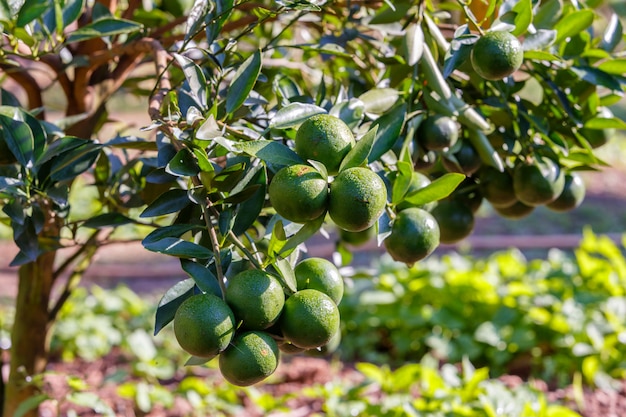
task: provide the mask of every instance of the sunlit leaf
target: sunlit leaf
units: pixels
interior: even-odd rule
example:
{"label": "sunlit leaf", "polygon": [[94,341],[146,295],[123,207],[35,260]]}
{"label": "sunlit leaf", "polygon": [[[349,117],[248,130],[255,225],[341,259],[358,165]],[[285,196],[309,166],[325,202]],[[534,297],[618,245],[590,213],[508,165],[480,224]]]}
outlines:
{"label": "sunlit leaf", "polygon": [[228,114],[232,113],[242,105],[252,90],[256,82],[259,75],[262,63],[261,58],[261,52],[257,50],[239,66],[229,86],[226,99],[226,110]]}
{"label": "sunlit leaf", "polygon": [[179,282],[167,290],[159,302],[156,312],[154,331],[154,335],[156,335],[168,324],[174,319],[175,312],[182,303],[185,300],[194,294],[195,283],[193,279],[187,279]]}

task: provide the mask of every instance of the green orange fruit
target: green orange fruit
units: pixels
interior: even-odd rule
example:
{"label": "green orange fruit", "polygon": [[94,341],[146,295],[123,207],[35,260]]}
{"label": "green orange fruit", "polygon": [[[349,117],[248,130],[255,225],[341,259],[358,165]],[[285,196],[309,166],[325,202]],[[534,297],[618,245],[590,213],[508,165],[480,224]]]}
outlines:
{"label": "green orange fruit", "polygon": [[344,284],[343,279],[339,271],[335,265],[327,259],[316,257],[312,257],[303,260],[295,266],[294,271],[296,277],[298,290],[311,289],[315,289],[324,293],[330,297],[338,305],[343,297],[344,289]]}
{"label": "green orange fruit", "polygon": [[513,186],[513,176],[506,170],[502,172],[492,167],[487,167],[480,172],[480,190],[484,198],[488,201],[495,207],[505,207],[510,206],[517,202],[517,198]]}
{"label": "green orange fruit", "polygon": [[270,183],[268,191],[270,202],[278,214],[288,220],[298,223],[303,223],[317,218],[326,211],[328,203],[328,182],[313,166],[297,164],[281,168],[275,175]]}
{"label": "green orange fruit", "polygon": [[328,213],[335,224],[342,229],[353,232],[358,232],[373,226],[384,211],[387,200],[387,192],[385,184],[381,178],[369,168],[361,167],[352,167],[344,170],[337,175],[330,186]]}
{"label": "green orange fruit", "polygon": [[277,343],[268,333],[260,331],[249,331],[237,334],[228,348],[219,355],[219,369],[224,378],[233,385],[242,386],[249,386],[262,381],[274,373],[279,363],[279,349]]}
{"label": "green orange fruit", "polygon": [[280,327],[285,338],[295,346],[305,349],[312,349],[320,347],[328,343],[339,329],[340,321],[340,316],[338,308],[334,301],[327,295],[315,289],[305,289],[292,294],[286,301],[280,320]]}
{"label": "green orange fruit", "polygon": [[581,176],[576,173],[567,173],[565,176],[565,184],[562,192],[557,199],[547,204],[548,208],[555,211],[563,212],[575,209],[583,202],[585,195],[586,188]]}
{"label": "green orange fruit", "polygon": [[231,341],[235,333],[235,318],[231,308],[220,298],[209,293],[193,295],[181,303],[174,316],[173,324],[175,336],[181,348],[190,354],[199,357],[212,358],[225,349]]}
{"label": "green orange fruit", "polygon": [[389,236],[384,240],[384,244],[387,251],[394,260],[411,265],[423,259],[432,253],[438,246],[440,242],[440,233],[439,226],[436,220],[428,211],[418,208],[409,208],[399,212],[393,222]]}
{"label": "green orange fruit", "polygon": [[442,150],[451,147],[457,142],[459,134],[459,128],[456,122],[451,117],[440,115],[433,115],[424,119],[420,125],[417,132],[419,142],[422,144],[425,149],[435,151]]}
{"label": "green orange fruit", "polygon": [[233,311],[237,321],[242,321],[242,328],[256,330],[263,330],[273,325],[278,319],[284,305],[285,297],[283,288],[276,278],[264,271],[257,269],[253,269],[240,272],[229,279],[225,295],[226,301]]}
{"label": "green orange fruit", "polygon": [[355,144],[354,136],[350,128],[340,119],[334,116],[327,114],[318,114],[307,119],[297,130],[295,140],[295,152],[302,158],[306,160],[313,160],[318,161],[325,165],[329,175],[336,175],[343,159]]}
{"label": "green orange fruit", "polygon": [[518,70],[523,62],[524,53],[521,42],[512,34],[504,31],[490,31],[480,37],[473,47],[470,56],[472,66],[478,75],[487,80],[499,80],[511,75]]}
{"label": "green orange fruit", "polygon": [[565,180],[563,172],[557,163],[551,159],[546,157],[539,157],[531,162],[521,162],[516,165],[513,172],[513,185],[515,194],[518,200],[528,206],[536,206],[549,203],[553,201],[560,195],[564,188]]}
{"label": "green orange fruit", "polygon": [[448,244],[456,243],[470,235],[474,227],[474,216],[471,209],[458,200],[451,199],[440,201],[431,213],[438,223],[440,232],[440,242]]}

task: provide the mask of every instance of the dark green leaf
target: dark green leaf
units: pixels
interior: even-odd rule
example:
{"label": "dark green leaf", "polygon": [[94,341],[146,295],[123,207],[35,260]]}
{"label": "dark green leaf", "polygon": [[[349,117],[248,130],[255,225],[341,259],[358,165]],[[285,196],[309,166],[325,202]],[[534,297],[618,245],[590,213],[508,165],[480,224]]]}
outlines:
{"label": "dark green leaf", "polygon": [[197,262],[187,259],[181,259],[180,261],[182,269],[193,279],[199,289],[204,292],[212,294],[218,297],[222,298],[222,292],[216,276],[206,267]]}
{"label": "dark green leaf", "polygon": [[110,146],[115,148],[126,149],[142,150],[147,151],[157,151],[157,144],[153,141],[147,140],[134,136],[118,136],[105,144],[106,146]]}
{"label": "dark green leaf", "polygon": [[259,139],[259,140],[235,143],[234,146],[241,151],[249,155],[254,156],[262,160],[272,167],[276,168],[289,165],[305,163],[295,152],[285,145],[277,141]]}
{"label": "dark green leaf", "polygon": [[87,220],[83,223],[83,227],[92,228],[115,227],[131,223],[134,221],[120,213],[111,212],[95,216]]}
{"label": "dark green leaf", "polygon": [[198,244],[174,237],[167,237],[155,242],[143,243],[144,248],[153,252],[161,253],[182,258],[193,258],[206,259],[212,257],[212,252],[208,249]]}
{"label": "dark green leaf", "polygon": [[43,14],[49,6],[49,2],[46,0],[25,0],[17,15],[16,26],[19,27],[23,27],[29,23],[43,15]]}
{"label": "dark green leaf", "polygon": [[66,136],[55,140],[50,144],[47,147],[44,152],[36,161],[36,165],[42,165],[48,161],[72,150],[73,149],[77,148],[85,143],[85,139],[81,139],[73,136]]}
{"label": "dark green leaf", "polygon": [[63,19],[63,26],[66,27],[78,19],[83,9],[85,0],[67,0],[63,9],[62,13]]}
{"label": "dark green leaf", "polygon": [[597,68],[584,66],[571,67],[571,70],[579,77],[583,80],[595,85],[597,85],[605,87],[615,91],[622,91],[621,85],[618,79],[611,75]]}
{"label": "dark green leaf", "polygon": [[353,167],[361,166],[367,162],[375,142],[378,129],[378,125],[374,125],[361,139],[356,142],[356,144],[343,159],[340,166],[339,171]]}
{"label": "dark green leaf", "polygon": [[202,69],[190,59],[180,54],[172,54],[182,69],[194,99],[194,100],[202,110],[206,110],[208,108],[207,89],[207,85],[206,78]]}
{"label": "dark green leaf", "polygon": [[68,39],[69,43],[84,41],[89,39],[105,37],[132,33],[140,31],[144,26],[134,21],[123,19],[110,17],[106,17],[86,25],[71,33]]}
{"label": "dark green leaf", "polygon": [[445,79],[447,78],[465,62],[469,59],[474,43],[478,40],[478,36],[470,34],[465,34],[460,37],[453,39],[450,45],[449,55],[445,59],[442,73]]}
{"label": "dark green leaf", "polygon": [[257,193],[261,186],[260,184],[254,184],[236,193],[231,193],[228,197],[223,200],[224,203],[235,204],[243,202],[250,198]]}
{"label": "dark green leaf", "polygon": [[198,230],[201,229],[201,226],[192,224],[174,224],[167,226],[161,227],[156,229],[150,233],[143,239],[142,244],[148,244],[156,242],[164,238],[169,237],[179,237],[186,233],[196,229]]}
{"label": "dark green leaf", "polygon": [[84,141],[81,145],[63,153],[56,158],[52,159],[49,177],[53,180],[59,182],[72,179],[91,168],[100,153],[101,145],[95,143],[90,141]]}
{"label": "dark green leaf", "polygon": [[187,298],[191,297],[194,293],[195,282],[191,279],[187,279],[179,282],[165,292],[159,303],[156,311],[154,335],[156,335],[168,324],[173,320],[177,309]]}
{"label": "dark green leaf", "polygon": [[237,206],[237,211],[232,230],[234,234],[238,236],[242,234],[253,225],[264,206],[267,186],[267,174],[264,166],[255,176],[253,181],[260,186],[252,196]]}
{"label": "dark green leaf", "polygon": [[11,151],[19,163],[24,166],[27,166],[33,156],[34,146],[34,138],[31,130],[25,122],[14,119],[19,116],[17,111],[13,118],[6,115],[4,111],[0,115],[0,125],[3,129],[0,133],[4,138],[4,140]]}
{"label": "dark green leaf", "polygon": [[167,191],[154,200],[141,214],[140,217],[154,217],[177,212],[189,205],[191,201],[188,196],[187,190],[181,189],[173,189]]}
{"label": "dark green leaf", "polygon": [[376,137],[374,141],[373,147],[368,158],[369,163],[370,162],[377,160],[385,153],[391,149],[398,139],[404,123],[404,118],[406,114],[406,104],[402,104],[397,106],[388,113],[380,117],[373,123],[372,128],[377,127]]}
{"label": "dark green leaf", "polygon": [[247,58],[238,68],[229,86],[226,99],[226,110],[230,115],[242,105],[252,90],[257,80],[262,65],[261,58],[261,52],[257,50],[254,54]]}
{"label": "dark green leaf", "polygon": [[318,114],[327,113],[324,109],[316,105],[296,102],[288,105],[278,110],[270,122],[270,128],[283,129],[297,126],[299,125],[312,116]]}
{"label": "dark green leaf", "polygon": [[564,17],[555,25],[554,29],[557,30],[557,36],[555,42],[557,44],[563,41],[567,38],[571,37],[587,29],[593,22],[595,14],[592,10],[584,9],[572,12]]}
{"label": "dark green leaf", "polygon": [[176,176],[189,177],[197,175],[200,171],[198,165],[194,156],[187,148],[183,148],[172,158],[166,167],[166,172]]}
{"label": "dark green leaf", "polygon": [[465,175],[456,173],[448,173],[434,180],[429,185],[410,194],[405,197],[405,201],[413,205],[422,205],[445,198],[451,194],[461,182],[465,179]]}

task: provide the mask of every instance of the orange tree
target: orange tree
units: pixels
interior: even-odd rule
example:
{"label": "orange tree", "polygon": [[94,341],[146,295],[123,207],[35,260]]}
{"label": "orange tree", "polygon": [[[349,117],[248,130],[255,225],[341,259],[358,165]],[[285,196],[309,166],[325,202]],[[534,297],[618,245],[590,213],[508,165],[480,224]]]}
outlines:
{"label": "orange tree", "polygon": [[[497,213],[514,218],[530,214],[538,204],[561,210],[575,208],[585,196],[576,172],[604,165],[593,151],[626,125],[608,109],[621,99],[624,84],[623,33],[621,19],[600,1],[583,3],[554,0],[386,1],[248,1],[144,2],[0,1],[3,38],[0,68],[4,77],[0,115],[0,196],[4,221],[11,226],[19,253],[10,263],[20,267],[9,381],[0,380],[5,417],[26,410],[34,415],[39,400],[30,377],[45,369],[48,333],[58,311],[97,250],[111,239],[111,231],[124,224],[137,223],[155,227],[143,240],[145,249],[176,257],[189,278],[167,291],[157,309],[155,332],[175,319],[177,308],[196,293],[211,294],[226,300],[229,279],[248,269],[263,270],[281,283],[287,305],[309,318],[319,340],[299,345],[298,329],[279,320],[268,328],[249,330],[237,324],[222,338],[248,344],[249,358],[262,356],[271,366],[244,378],[254,382],[270,374],[277,362],[279,349],[295,351],[331,343],[338,324],[333,299],[311,288],[300,298],[295,271],[307,241],[322,230],[340,229],[340,236],[374,231],[380,245],[397,230],[401,237],[419,230],[419,242],[403,246],[402,262],[415,263],[434,250],[441,238],[455,241],[470,233],[474,215],[486,189]],[[139,137],[122,133],[104,138],[100,128],[110,121],[111,99],[119,91],[144,98],[151,122]],[[75,219],[68,201],[70,191],[81,186],[76,177],[85,176],[96,191],[100,210],[91,218]],[[430,213],[435,202],[445,199],[463,205],[463,215]],[[301,131],[299,126],[323,113],[329,121]],[[270,199],[274,175],[290,166],[289,171]],[[261,287],[248,300],[254,310],[266,298]],[[49,109],[63,105],[64,117],[52,123]],[[412,184],[415,170],[429,177],[422,187]],[[61,285],[60,298],[51,299],[53,285]],[[74,252],[60,260],[58,253],[62,247]],[[350,246],[339,239],[337,248],[344,254]],[[210,358],[192,356],[190,363],[202,363]]]}

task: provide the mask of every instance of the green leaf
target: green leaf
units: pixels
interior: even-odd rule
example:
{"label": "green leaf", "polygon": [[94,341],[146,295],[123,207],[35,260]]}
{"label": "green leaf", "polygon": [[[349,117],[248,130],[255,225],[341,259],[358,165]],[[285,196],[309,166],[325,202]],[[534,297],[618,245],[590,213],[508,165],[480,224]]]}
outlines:
{"label": "green leaf", "polygon": [[131,223],[134,221],[128,217],[123,215],[120,213],[111,212],[95,216],[87,220],[83,223],[83,227],[97,229],[107,227],[115,227]]}
{"label": "green leaf", "polygon": [[563,7],[562,0],[547,0],[541,2],[539,7],[533,18],[533,25],[538,29],[552,29],[561,16]]}
{"label": "green leaf", "polygon": [[271,263],[279,274],[284,287],[293,293],[297,292],[297,283],[294,271],[290,263],[287,259],[280,258]]}
{"label": "green leaf", "polygon": [[277,141],[260,139],[255,141],[239,142],[234,144],[235,148],[251,156],[259,158],[274,168],[296,164],[301,164],[305,162],[292,150],[287,146]]}
{"label": "green leaf", "polygon": [[425,45],[424,38],[424,34],[420,26],[416,24],[410,24],[406,30],[404,40],[406,64],[413,66],[417,64],[422,56]]}
{"label": "green leaf", "polygon": [[324,222],[325,216],[324,214],[317,218],[306,223],[296,232],[293,236],[289,237],[278,253],[282,257],[286,257],[301,244],[305,242],[319,231]]}
{"label": "green leaf", "polygon": [[202,365],[208,362],[214,358],[212,357],[202,357],[192,356],[185,362],[184,366],[195,366]]}
{"label": "green leaf", "polygon": [[82,144],[77,147],[63,153],[57,157],[51,160],[51,166],[49,176],[53,181],[59,182],[72,179],[91,168],[99,155],[102,146],[93,142],[84,140]]}
{"label": "green leaf", "polygon": [[179,150],[176,155],[172,158],[168,164],[165,169],[167,173],[177,176],[184,177],[189,177],[197,175],[200,171],[196,160],[191,152],[186,148],[182,148],[184,149]]}
{"label": "green leaf", "polygon": [[571,71],[575,73],[579,77],[583,80],[595,85],[597,85],[605,87],[615,91],[622,91],[621,85],[618,79],[611,75],[597,68],[585,66],[578,66],[574,67],[571,67]]}
{"label": "green leaf", "polygon": [[523,47],[524,51],[533,50],[542,50],[547,48],[554,44],[557,34],[558,33],[554,30],[538,29],[534,34],[528,34],[525,38],[523,42]]}
{"label": "green leaf", "polygon": [[187,279],[177,283],[165,292],[159,303],[156,311],[154,336],[156,336],[163,328],[173,320],[176,311],[183,301],[192,296],[194,292],[195,283],[193,279]]}
{"label": "green leaf", "polygon": [[566,39],[575,35],[585,30],[592,25],[595,15],[593,11],[588,9],[575,11],[565,16],[555,25],[554,29],[557,30],[557,36],[555,40],[556,44],[560,43]]}
{"label": "green leaf", "polygon": [[617,14],[613,12],[607,26],[603,34],[602,39],[599,46],[603,49],[610,52],[614,50],[621,41],[623,37],[624,33],[622,24]]}
{"label": "green leaf", "polygon": [[187,190],[181,189],[171,189],[162,194],[158,197],[147,207],[144,210],[140,215],[141,218],[160,216],[177,212],[189,205],[191,201],[188,196]]}
{"label": "green leaf", "polygon": [[370,162],[377,160],[385,153],[391,149],[398,139],[402,130],[406,113],[406,103],[397,106],[389,112],[379,118],[373,123],[372,128],[377,127],[376,135],[372,149],[368,158],[369,163]]}
{"label": "green leaf", "polygon": [[68,39],[68,43],[80,42],[90,39],[126,34],[137,32],[143,29],[143,25],[133,21],[129,20],[111,17],[105,17],[86,25],[71,33]]}
{"label": "green leaf", "polygon": [[261,60],[261,53],[258,49],[254,54],[247,58],[238,68],[229,86],[226,99],[226,110],[228,114],[232,114],[236,110],[242,105],[252,90],[256,82],[259,75],[262,63]]}
{"label": "green leaf", "polygon": [[209,293],[221,298],[223,296],[217,277],[212,273],[210,269],[197,262],[187,259],[181,259],[180,261],[182,269],[193,279],[199,289],[205,293]]}
{"label": "green leaf", "polygon": [[75,21],[76,21],[82,12],[84,7],[85,0],[70,0],[66,1],[62,11],[63,23],[63,28],[68,26]]}
{"label": "green leaf", "polygon": [[319,114],[327,113],[324,109],[316,105],[305,103],[294,102],[278,110],[270,122],[269,127],[277,129],[283,129],[298,126],[312,116]]}
{"label": "green leaf", "polygon": [[615,58],[602,62],[597,68],[609,74],[618,75],[622,76],[626,74],[626,58]]}
{"label": "green leaf", "polygon": [[179,237],[188,232],[195,230],[199,230],[203,228],[199,225],[189,224],[174,224],[167,226],[161,227],[156,229],[150,233],[142,240],[142,244],[154,243],[164,238],[169,237]]}
{"label": "green leaf", "polygon": [[236,214],[232,230],[233,233],[238,236],[242,234],[252,226],[257,219],[264,206],[267,187],[267,173],[265,167],[259,164],[259,169],[250,182],[251,185],[258,184],[259,188],[246,200],[239,204],[236,209]]}
{"label": "green leaf", "polygon": [[210,258],[213,254],[210,250],[201,245],[178,238],[172,237],[167,237],[155,242],[143,243],[144,248],[150,251],[181,258],[193,258],[206,259]]}
{"label": "green leaf", "polygon": [[319,6],[309,1],[305,0],[277,0],[276,3],[286,8],[295,10],[310,11],[317,11],[321,10]]}
{"label": "green leaf", "polygon": [[391,88],[373,88],[362,94],[358,97],[364,105],[365,112],[377,115],[383,114],[391,109],[397,101],[400,93],[395,89]]}
{"label": "green leaf", "polygon": [[473,46],[479,37],[473,34],[467,33],[452,40],[450,44],[449,55],[445,58],[442,74],[444,78],[447,78],[465,62],[469,59]]}
{"label": "green leaf", "polygon": [[337,103],[330,109],[329,114],[340,119],[352,129],[358,126],[364,118],[365,106],[361,100],[356,98],[352,98],[349,100],[345,100]]}
{"label": "green leaf", "polygon": [[340,166],[339,171],[342,171],[349,168],[360,166],[366,163],[373,148],[376,137],[378,126],[373,126],[363,137],[356,142],[356,144],[343,159]]}
{"label": "green leaf", "polygon": [[510,10],[500,16],[499,20],[503,22],[508,23],[514,26],[514,29],[510,32],[516,36],[520,36],[526,32],[532,21],[533,14],[532,13],[532,4],[531,0],[518,0]]}
{"label": "green leaf", "polygon": [[585,122],[584,128],[591,129],[608,129],[612,128],[619,129],[626,129],[626,122],[616,117],[609,118],[601,117],[595,117]]}
{"label": "green leaf", "polygon": [[410,194],[405,197],[405,201],[413,205],[422,205],[445,198],[450,195],[465,178],[465,175],[456,173],[448,173],[432,181],[429,185]]}
{"label": "green leaf", "polygon": [[0,114],[0,126],[2,129],[0,133],[4,138],[4,141],[19,163],[24,166],[28,165],[33,156],[34,146],[34,138],[31,130],[25,122],[16,119],[18,117],[18,111],[16,109],[13,117],[7,116],[4,111]]}
{"label": "green leaf", "polygon": [[194,100],[201,110],[208,110],[207,87],[207,82],[203,70],[189,58],[179,54],[172,54],[182,69],[190,89],[191,94]]}
{"label": "green leaf", "polygon": [[18,27],[23,27],[34,20],[42,16],[44,12],[48,9],[50,3],[46,0],[25,0],[20,9],[17,16],[16,25]]}
{"label": "green leaf", "polygon": [[22,417],[31,411],[36,409],[42,403],[51,398],[46,394],[40,394],[33,396],[29,397],[19,404],[14,413],[14,417]]}
{"label": "green leaf", "polygon": [[409,190],[413,174],[413,166],[409,163],[400,160],[397,164],[398,169],[396,175],[393,180],[392,193],[392,204],[396,205],[401,202],[402,202],[408,190]]}

